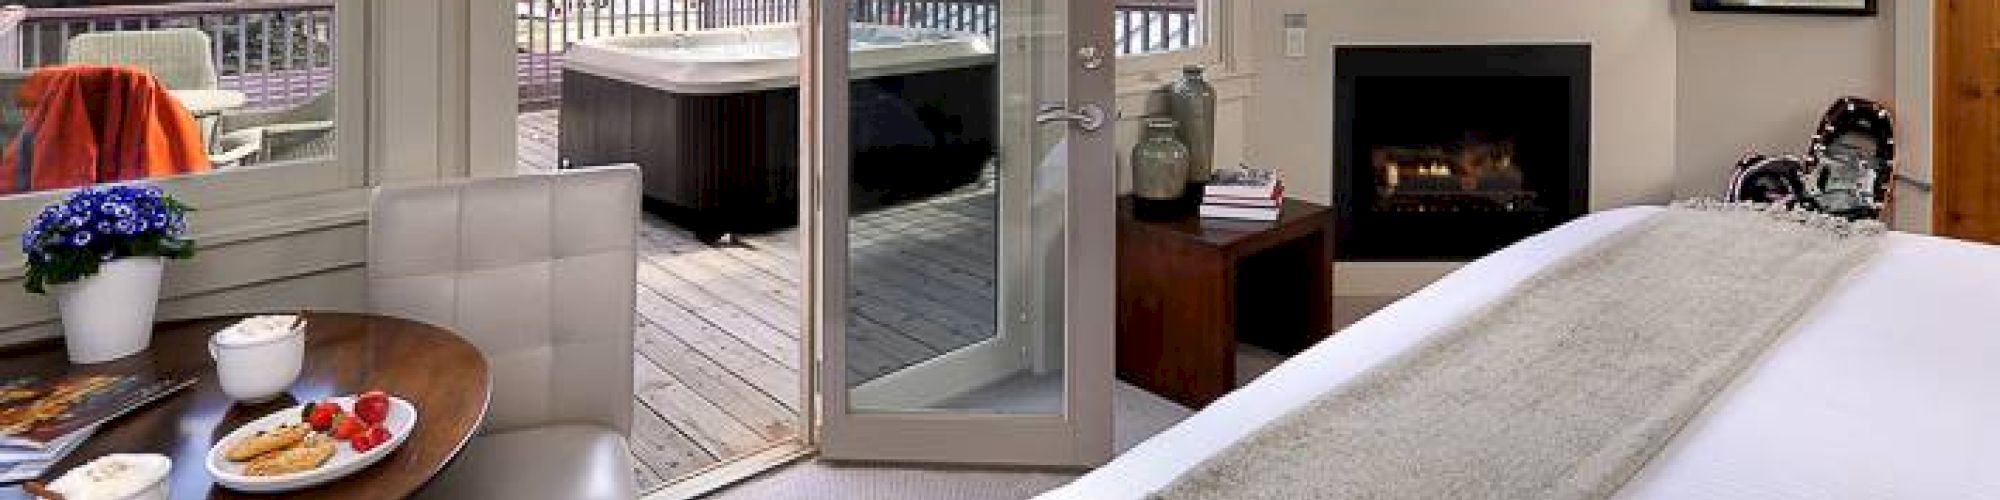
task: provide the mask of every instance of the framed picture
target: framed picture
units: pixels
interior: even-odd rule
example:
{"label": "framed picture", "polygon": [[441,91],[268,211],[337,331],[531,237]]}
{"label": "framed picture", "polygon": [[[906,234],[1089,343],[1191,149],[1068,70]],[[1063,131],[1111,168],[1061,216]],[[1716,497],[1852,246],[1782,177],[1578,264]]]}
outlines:
{"label": "framed picture", "polygon": [[1818,14],[1864,16],[1872,16],[1877,14],[1877,0],[1691,0],[1694,11],[1715,11],[1740,12]]}

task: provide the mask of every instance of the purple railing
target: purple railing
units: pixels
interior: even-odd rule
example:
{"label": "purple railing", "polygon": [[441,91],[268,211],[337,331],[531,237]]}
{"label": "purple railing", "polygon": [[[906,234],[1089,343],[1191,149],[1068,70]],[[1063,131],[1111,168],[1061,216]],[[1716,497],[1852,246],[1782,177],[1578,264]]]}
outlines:
{"label": "purple railing", "polygon": [[[277,107],[296,104],[331,88],[335,56],[334,0],[238,0],[234,1],[28,9],[6,48],[19,48],[11,64],[28,68],[65,62],[65,42],[73,35],[91,32],[191,28],[208,33],[222,86],[248,94],[251,107]],[[697,30],[792,21],[802,0],[516,0],[517,69],[523,108],[547,107],[560,99],[561,56],[576,41],[607,36]],[[1120,55],[1179,50],[1201,44],[1203,27],[1194,0],[1118,0],[1115,28]],[[993,34],[998,22],[997,0],[853,0],[856,21]]]}
{"label": "purple railing", "polygon": [[213,60],[223,88],[245,92],[250,108],[271,108],[297,104],[331,88],[336,56],[334,0],[240,0],[232,2],[195,2],[149,5],[128,5],[29,9],[15,32],[19,45],[18,61],[6,61],[28,69],[67,61],[66,41],[76,34],[111,31],[133,31],[184,28],[198,29],[209,35]]}

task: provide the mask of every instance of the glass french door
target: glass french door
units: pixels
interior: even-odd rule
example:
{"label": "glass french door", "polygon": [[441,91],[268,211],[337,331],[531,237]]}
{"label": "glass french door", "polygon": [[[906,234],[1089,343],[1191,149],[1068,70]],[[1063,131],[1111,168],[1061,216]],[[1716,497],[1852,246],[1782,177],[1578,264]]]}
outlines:
{"label": "glass french door", "polygon": [[809,9],[802,90],[806,162],[812,173],[803,184],[811,300],[820,450],[827,459],[1083,466],[1100,463],[1111,455],[1115,183],[1111,2],[1048,0],[822,0]]}

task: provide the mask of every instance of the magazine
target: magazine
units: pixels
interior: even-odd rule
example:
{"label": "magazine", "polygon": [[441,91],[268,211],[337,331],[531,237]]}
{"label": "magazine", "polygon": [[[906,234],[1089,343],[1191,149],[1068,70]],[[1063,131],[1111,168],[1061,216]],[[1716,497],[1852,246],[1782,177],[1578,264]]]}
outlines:
{"label": "magazine", "polygon": [[96,427],[88,427],[49,444],[45,450],[32,450],[17,448],[0,447],[0,461],[0,484],[14,483],[34,479],[40,476],[56,463],[66,458],[91,436],[95,433]]}
{"label": "magazine", "polygon": [[196,380],[189,376],[100,374],[73,374],[57,377],[28,376],[0,380],[0,448],[43,450],[71,435],[88,429],[192,384]]}

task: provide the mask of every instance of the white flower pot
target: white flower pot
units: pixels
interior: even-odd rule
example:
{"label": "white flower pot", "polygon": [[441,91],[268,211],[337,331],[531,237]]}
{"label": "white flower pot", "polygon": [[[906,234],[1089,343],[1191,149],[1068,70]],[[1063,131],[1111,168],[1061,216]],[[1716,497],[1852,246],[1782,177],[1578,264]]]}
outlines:
{"label": "white flower pot", "polygon": [[70,361],[79,364],[92,364],[116,360],[144,350],[149,346],[164,268],[164,259],[155,257],[121,259],[103,263],[98,273],[78,281],[52,287],[60,306],[61,320]]}

